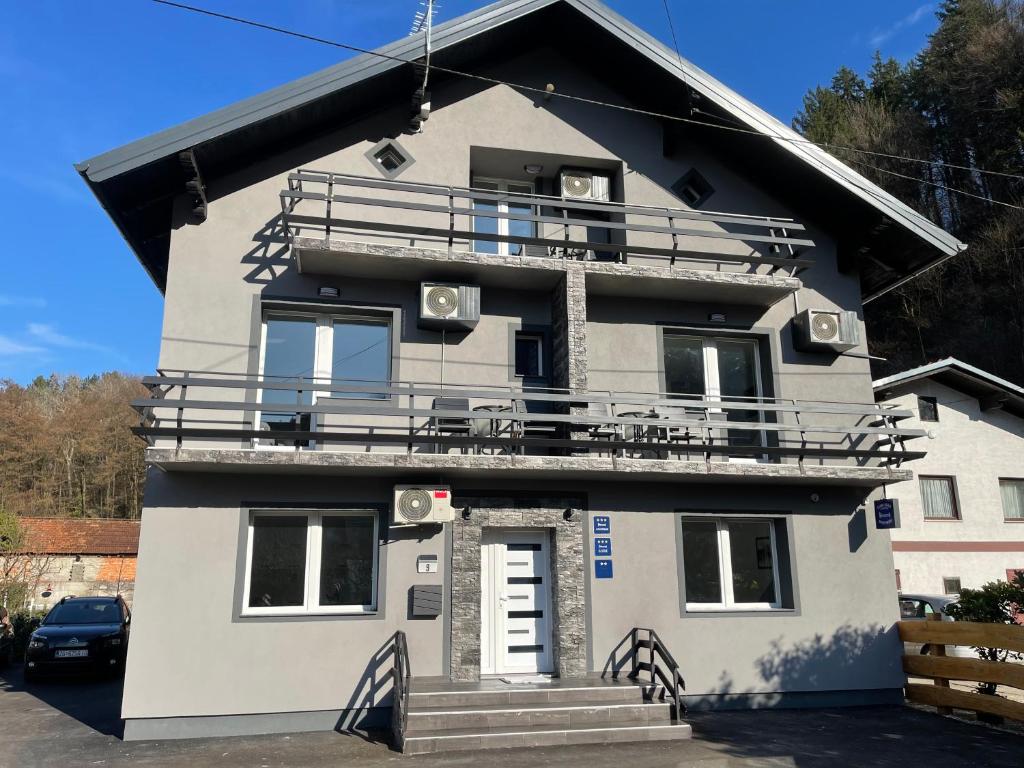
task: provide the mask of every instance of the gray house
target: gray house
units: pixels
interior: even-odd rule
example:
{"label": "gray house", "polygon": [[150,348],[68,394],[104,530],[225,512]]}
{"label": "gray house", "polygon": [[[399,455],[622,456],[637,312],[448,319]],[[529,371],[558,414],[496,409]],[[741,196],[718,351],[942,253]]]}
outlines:
{"label": "gray house", "polygon": [[159,372],[146,380],[153,397],[138,402],[149,467],[123,711],[127,739],[394,725],[407,751],[687,736],[683,707],[813,706],[897,701],[903,681],[893,624],[898,616],[889,537],[864,516],[864,501],[883,484],[910,478],[923,431],[900,427],[910,413],[874,403],[861,304],[964,248],[962,244],[594,0],[507,0],[434,28],[428,81],[420,34],[81,163],[78,169],[166,298]]}

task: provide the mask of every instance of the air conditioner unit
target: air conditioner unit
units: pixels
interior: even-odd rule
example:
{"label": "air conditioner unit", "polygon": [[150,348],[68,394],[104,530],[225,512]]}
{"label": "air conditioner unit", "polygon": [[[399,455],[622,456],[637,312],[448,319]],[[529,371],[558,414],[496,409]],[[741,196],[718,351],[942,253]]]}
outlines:
{"label": "air conditioner unit", "polygon": [[396,524],[436,524],[454,521],[454,512],[451,502],[451,489],[446,486],[429,486],[397,485],[394,490],[393,519]]}
{"label": "air conditioner unit", "polygon": [[856,347],[859,341],[858,322],[856,313],[852,311],[840,311],[807,309],[794,317],[795,345],[799,350],[811,352],[826,351],[845,351]]}
{"label": "air conditioner unit", "polygon": [[420,328],[434,330],[471,330],[479,323],[480,313],[480,287],[476,286],[436,283],[421,283],[421,293],[419,323]]}
{"label": "air conditioner unit", "polygon": [[610,201],[611,178],[609,174],[580,169],[563,168],[560,173],[560,195],[566,199],[585,201]]}

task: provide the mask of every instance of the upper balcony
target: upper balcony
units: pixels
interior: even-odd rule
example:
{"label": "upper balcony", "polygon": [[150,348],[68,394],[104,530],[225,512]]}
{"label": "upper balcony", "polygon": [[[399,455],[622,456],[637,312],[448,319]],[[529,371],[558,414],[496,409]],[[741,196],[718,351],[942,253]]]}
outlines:
{"label": "upper balcony", "polygon": [[679,481],[685,479],[853,485],[871,487],[910,478],[902,463],[925,455],[907,448],[906,441],[925,435],[925,431],[898,427],[912,412],[873,404],[809,402],[764,398],[726,399],[655,393],[595,392],[479,386],[275,378],[201,372],[165,371],[143,380],[152,396],[132,403],[143,416],[136,433],[148,441],[147,461],[168,470],[375,474],[511,475],[534,478]]}
{"label": "upper balcony", "polygon": [[300,272],[374,278],[394,277],[395,259],[400,259],[403,278],[470,280],[482,285],[551,288],[570,263],[579,264],[586,274],[586,287],[591,293],[769,306],[800,288],[799,271],[814,264],[805,254],[814,245],[803,225],[791,219],[563,198],[518,191],[514,185],[467,188],[377,179],[330,172],[299,169],[289,175],[288,188],[280,193],[282,217]]}

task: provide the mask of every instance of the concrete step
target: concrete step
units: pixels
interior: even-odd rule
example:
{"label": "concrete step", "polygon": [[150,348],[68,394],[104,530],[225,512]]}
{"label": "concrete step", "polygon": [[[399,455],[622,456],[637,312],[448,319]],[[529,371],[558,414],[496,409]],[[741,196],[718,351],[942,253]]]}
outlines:
{"label": "concrete step", "polygon": [[549,703],[564,703],[576,701],[596,702],[604,704],[623,703],[639,703],[658,694],[643,686],[628,682],[596,685],[508,686],[497,689],[479,689],[465,688],[433,690],[419,688],[414,681],[410,691],[409,704],[410,712],[426,708],[474,707],[504,705],[513,707]]}
{"label": "concrete step", "polygon": [[436,734],[473,728],[489,728],[551,726],[571,727],[597,725],[666,725],[671,723],[672,707],[669,703],[613,702],[589,699],[566,702],[545,702],[536,704],[518,705],[501,704],[469,707],[462,706],[410,708],[406,733],[411,735]]}
{"label": "concrete step", "polygon": [[470,728],[427,734],[406,734],[402,751],[408,754],[422,754],[436,752],[503,748],[552,746],[584,744],[689,739],[692,735],[691,725],[684,723],[670,723],[657,725],[631,725],[595,724],[572,727],[553,726]]}

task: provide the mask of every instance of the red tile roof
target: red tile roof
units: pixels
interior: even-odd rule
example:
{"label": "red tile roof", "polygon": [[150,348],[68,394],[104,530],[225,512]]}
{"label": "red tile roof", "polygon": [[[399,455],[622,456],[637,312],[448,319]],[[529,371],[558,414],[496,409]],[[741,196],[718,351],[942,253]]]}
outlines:
{"label": "red tile roof", "polygon": [[79,519],[20,517],[20,522],[26,533],[26,550],[38,554],[95,554],[100,555],[137,554],[140,526],[138,521],[114,519]]}

